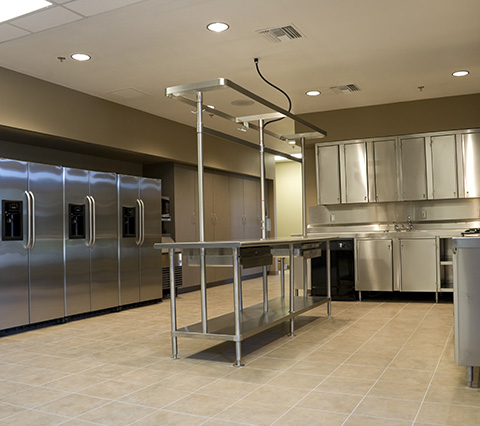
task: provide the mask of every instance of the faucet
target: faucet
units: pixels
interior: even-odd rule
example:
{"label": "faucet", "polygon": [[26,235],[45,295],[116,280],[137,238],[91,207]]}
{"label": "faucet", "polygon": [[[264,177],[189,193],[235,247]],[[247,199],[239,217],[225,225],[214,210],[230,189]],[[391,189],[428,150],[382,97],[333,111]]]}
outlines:
{"label": "faucet", "polygon": [[394,222],[394,230],[397,231],[399,230],[399,226],[398,226],[397,222]]}
{"label": "faucet", "polygon": [[411,216],[407,216],[407,223],[408,231],[410,231],[414,228],[413,227],[411,219]]}

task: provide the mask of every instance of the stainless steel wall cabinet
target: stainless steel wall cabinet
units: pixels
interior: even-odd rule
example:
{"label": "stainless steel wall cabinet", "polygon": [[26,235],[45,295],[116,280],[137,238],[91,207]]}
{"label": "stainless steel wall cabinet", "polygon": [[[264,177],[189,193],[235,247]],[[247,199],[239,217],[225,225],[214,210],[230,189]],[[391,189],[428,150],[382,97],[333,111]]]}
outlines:
{"label": "stainless steel wall cabinet", "polygon": [[318,204],[339,204],[341,199],[340,184],[340,167],[339,146],[321,146],[317,145],[317,190]]}
{"label": "stainless steel wall cabinet", "polygon": [[2,203],[2,237],[0,247],[0,329],[44,321],[64,316],[63,251],[63,194],[62,167],[57,167],[4,159],[0,159],[0,177],[1,181],[0,196]]}
{"label": "stainless steel wall cabinet", "polygon": [[473,367],[480,367],[480,334],[478,331],[478,324],[480,324],[480,283],[479,279],[480,275],[480,238],[476,237],[453,238],[454,297],[455,341],[455,361],[460,365],[469,367],[469,386],[471,386]]}
{"label": "stainless steel wall cabinet", "polygon": [[442,136],[433,136],[430,140],[432,163],[433,199],[450,199],[458,197],[457,164],[457,158],[456,139],[454,134]]}
{"label": "stainless steel wall cabinet", "polygon": [[367,161],[367,156],[366,143],[354,143],[350,144],[345,144],[344,148],[345,162],[344,172],[345,174],[345,202],[350,203],[364,203],[368,202],[368,184]]}
{"label": "stainless steel wall cabinet", "polygon": [[469,133],[462,135],[463,161],[465,185],[465,197],[480,197],[480,133]]}
{"label": "stainless steel wall cabinet", "polygon": [[422,137],[418,138],[404,138],[400,140],[401,156],[401,165],[403,189],[403,200],[421,200],[427,198],[427,180],[426,171],[425,138]]}
{"label": "stainless steel wall cabinet", "polygon": [[154,250],[153,244],[161,240],[161,184],[159,180],[125,175],[118,175],[119,254],[120,288],[120,304],[124,305],[162,297],[162,285],[161,281],[162,269],[161,251]]}
{"label": "stainless steel wall cabinet", "polygon": [[119,306],[117,232],[117,198],[116,175],[112,173],[105,173],[69,168],[65,168],[65,260],[66,316]]}
{"label": "stainless steel wall cabinet", "polygon": [[374,158],[375,197],[376,202],[398,201],[396,154],[395,139],[385,140],[373,142]]}

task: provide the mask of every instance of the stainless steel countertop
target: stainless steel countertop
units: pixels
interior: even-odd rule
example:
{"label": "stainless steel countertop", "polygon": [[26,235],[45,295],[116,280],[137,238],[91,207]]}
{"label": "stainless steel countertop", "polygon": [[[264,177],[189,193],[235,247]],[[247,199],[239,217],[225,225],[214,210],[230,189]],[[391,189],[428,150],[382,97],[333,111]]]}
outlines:
{"label": "stainless steel countertop", "polygon": [[200,242],[187,242],[165,243],[154,243],[154,249],[197,249],[204,248],[208,249],[213,248],[238,248],[247,247],[270,246],[287,246],[292,245],[296,246],[304,244],[327,241],[340,238],[337,234],[333,235],[310,235],[306,237],[287,237],[281,238],[259,239],[246,240],[224,241]]}

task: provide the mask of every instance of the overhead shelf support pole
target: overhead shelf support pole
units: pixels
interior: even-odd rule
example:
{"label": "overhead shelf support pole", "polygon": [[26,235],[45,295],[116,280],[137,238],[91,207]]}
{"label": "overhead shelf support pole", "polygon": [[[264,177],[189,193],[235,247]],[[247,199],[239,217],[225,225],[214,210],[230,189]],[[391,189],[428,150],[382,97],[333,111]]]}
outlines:
{"label": "overhead shelf support pole", "polygon": [[[197,110],[197,157],[198,179],[198,205],[199,227],[199,242],[205,242],[205,229],[204,206],[204,181],[203,158],[203,95],[201,91],[198,91],[196,96]],[[208,318],[207,313],[206,271],[205,248],[201,248],[200,265],[201,304],[201,308],[202,330],[204,334],[208,332],[207,322]]]}
{"label": "overhead shelf support pole", "polygon": [[[264,120],[259,118],[259,137],[260,141],[259,145],[260,161],[261,206],[261,231],[263,241],[267,238],[267,227],[266,206],[265,173],[265,160],[264,156],[265,152],[264,135]],[[268,289],[267,270],[267,266],[262,267],[263,275],[262,273],[263,283],[263,297],[264,311],[267,312],[268,310]]]}
{"label": "overhead shelf support pole", "polygon": [[305,137],[301,137],[301,153],[302,157],[301,168],[301,172],[302,194],[302,233],[303,237],[307,237],[307,224],[306,205],[307,207],[306,198],[306,175],[305,164],[306,160],[305,149]]}

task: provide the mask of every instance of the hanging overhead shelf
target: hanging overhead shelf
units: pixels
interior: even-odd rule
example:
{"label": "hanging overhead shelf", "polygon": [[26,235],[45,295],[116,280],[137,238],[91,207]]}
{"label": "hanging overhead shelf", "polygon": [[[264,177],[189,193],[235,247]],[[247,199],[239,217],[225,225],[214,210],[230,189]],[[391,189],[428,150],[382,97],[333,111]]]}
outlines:
{"label": "hanging overhead shelf", "polygon": [[[289,134],[280,134],[264,128],[264,134],[282,141],[305,138],[306,139],[319,139],[326,136],[326,131],[265,99],[229,80],[224,78],[218,78],[213,80],[170,87],[166,89],[166,96],[183,102],[193,107],[197,106],[196,96],[200,92],[204,95],[203,102],[203,110],[207,115],[220,117],[233,123],[245,125],[243,130],[250,129],[260,131],[259,120],[268,120],[274,118],[288,117],[296,123],[303,125],[312,131],[307,133]],[[204,127],[205,133],[226,139],[236,143],[242,143],[240,138]],[[284,156],[287,154],[266,148],[266,152],[271,152],[275,154]],[[253,114],[246,115],[244,111],[247,105]],[[294,157],[286,155],[294,161],[300,161]],[[254,148],[258,149],[258,145],[254,143]],[[252,143],[248,141],[244,141],[248,145]],[[228,96],[225,92],[230,92]]]}

